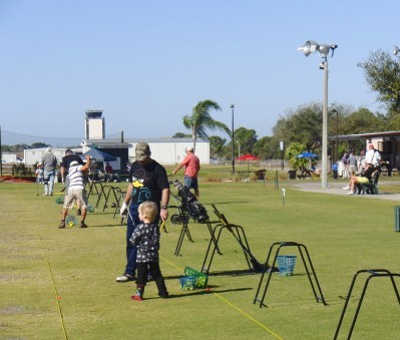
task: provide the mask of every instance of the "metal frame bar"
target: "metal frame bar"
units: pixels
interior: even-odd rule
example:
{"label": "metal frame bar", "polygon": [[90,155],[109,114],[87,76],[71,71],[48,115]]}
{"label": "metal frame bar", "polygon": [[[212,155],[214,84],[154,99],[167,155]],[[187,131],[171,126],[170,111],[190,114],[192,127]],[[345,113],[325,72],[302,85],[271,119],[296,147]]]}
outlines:
{"label": "metal frame bar", "polygon": [[105,190],[104,192],[105,187],[108,187],[108,185],[103,185],[103,183],[102,182],[98,182],[98,183],[100,187],[100,191],[97,197],[96,206],[95,204],[96,209],[98,208],[100,201],[102,197],[102,196],[106,197]]}
{"label": "metal frame bar", "polygon": [[97,197],[99,195],[99,191],[97,187],[97,185],[98,183],[94,181],[91,181],[89,186],[89,190],[87,196],[88,201],[89,199],[92,194],[93,189],[95,190],[93,191],[97,191],[96,192]]}
{"label": "metal frame bar", "polygon": [[[273,250],[275,247],[275,254],[273,259],[272,268],[274,268],[276,263],[277,257],[282,247],[297,247],[305,269],[307,274],[308,279],[316,301],[317,303],[322,302],[325,306],[327,305],[316,273],[310,256],[307,247],[303,244],[291,241],[281,241],[279,242],[275,242],[271,245],[267,254],[265,264],[265,268],[269,268],[269,261]],[[260,278],[255,296],[254,295],[253,304],[259,301],[259,306],[261,309],[264,305],[264,302],[267,292],[272,276],[272,269],[267,271],[263,272]],[[261,288],[266,272],[268,272],[266,283],[260,300],[259,295],[261,292]],[[312,277],[313,275],[315,282],[313,282]],[[317,286],[318,292],[316,291],[315,286]],[[306,258],[305,257],[303,251],[305,252]]]}
{"label": "metal frame bar", "polygon": [[189,217],[185,212],[182,206],[169,206],[172,208],[177,208],[180,216],[182,216],[183,221],[181,230],[174,253],[175,257],[180,255],[180,251],[184,240],[185,234],[190,242],[194,242],[191,236],[187,221],[188,221]]}
{"label": "metal frame bar", "polygon": [[[201,268],[201,272],[209,274],[214,257],[216,251],[221,255],[223,254],[219,250],[219,241],[223,231],[226,229],[230,229],[234,236],[234,238],[240,245],[250,272],[252,269],[249,256],[245,251],[242,246],[247,247],[248,251],[250,250],[246,235],[242,226],[230,224],[223,224],[219,222],[210,233],[212,236],[209,242]],[[208,227],[211,228],[211,226]]]}
{"label": "metal frame bar", "polygon": [[[119,205],[119,201],[118,196],[116,192],[117,187],[111,186],[109,186],[108,189],[103,207],[103,213],[108,207],[108,202],[113,196],[114,200],[115,201],[110,202],[112,208],[114,203],[116,206],[118,202]],[[114,209],[114,213],[113,218],[115,215],[115,211]],[[112,196],[111,194],[112,192]]]}
{"label": "metal frame bar", "polygon": [[334,340],[336,340],[339,334],[340,330],[349,301],[357,278],[360,275],[358,274],[367,273],[371,274],[366,278],[364,285],[361,296],[358,303],[352,322],[350,328],[347,338],[347,340],[351,338],[358,315],[370,281],[372,278],[379,277],[389,277],[392,283],[398,303],[400,304],[400,295],[393,277],[400,277],[400,274],[396,273],[392,273],[386,269],[362,269],[355,273],[351,282],[344,306],[341,314],[339,320],[338,325],[335,332]]}

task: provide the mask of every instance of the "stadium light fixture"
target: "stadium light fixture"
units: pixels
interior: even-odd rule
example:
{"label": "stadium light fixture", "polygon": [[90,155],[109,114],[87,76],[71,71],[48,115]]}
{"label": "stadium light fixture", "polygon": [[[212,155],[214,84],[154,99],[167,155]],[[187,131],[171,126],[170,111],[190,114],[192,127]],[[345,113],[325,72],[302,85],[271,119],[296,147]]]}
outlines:
{"label": "stadium light fixture", "polygon": [[328,117],[328,56],[331,51],[331,58],[334,54],[334,50],[339,46],[336,44],[320,44],[312,40],[307,40],[304,45],[297,48],[297,50],[303,52],[306,57],[315,52],[317,52],[321,55],[322,61],[319,66],[320,70],[324,70],[323,95],[322,132],[322,158],[321,181],[321,186],[323,189],[327,189],[328,160],[328,156],[327,152],[328,148],[328,130],[327,125]]}

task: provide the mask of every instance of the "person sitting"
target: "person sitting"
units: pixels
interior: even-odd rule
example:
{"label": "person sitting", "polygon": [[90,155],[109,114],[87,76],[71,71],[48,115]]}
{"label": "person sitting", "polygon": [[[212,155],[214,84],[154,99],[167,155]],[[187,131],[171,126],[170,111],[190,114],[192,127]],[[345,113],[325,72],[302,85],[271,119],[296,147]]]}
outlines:
{"label": "person sitting", "polygon": [[352,173],[351,178],[350,176],[349,189],[350,189],[348,193],[349,195],[358,193],[357,192],[356,190],[358,187],[358,185],[368,184],[369,183],[369,179],[367,177],[359,175]]}
{"label": "person sitting", "polygon": [[349,190],[348,195],[359,193],[358,194],[364,193],[373,194],[378,194],[377,186],[380,173],[380,169],[376,168],[374,172],[372,173],[370,178],[366,177],[365,174],[355,174],[354,171],[351,175],[348,188]]}

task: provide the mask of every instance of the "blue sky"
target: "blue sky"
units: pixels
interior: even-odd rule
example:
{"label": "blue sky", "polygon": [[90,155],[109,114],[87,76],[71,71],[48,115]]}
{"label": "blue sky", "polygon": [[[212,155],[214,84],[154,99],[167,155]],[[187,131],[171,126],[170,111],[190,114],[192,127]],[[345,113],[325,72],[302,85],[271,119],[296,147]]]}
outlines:
{"label": "blue sky", "polygon": [[1,69],[0,84],[0,122],[2,129],[35,136],[60,137],[84,137],[84,113],[86,109],[100,108],[104,110],[107,135],[115,135],[123,129],[128,137],[158,137],[171,136],[178,131],[185,131],[181,119],[201,100],[210,99],[219,103],[223,110],[212,113],[213,117],[229,125],[231,117],[230,104],[236,104],[235,125],[255,129],[259,137],[272,134],[272,128],[280,116],[300,105],[321,101],[323,73],[318,68],[320,57],[314,54],[307,58],[295,49],[309,39],[324,43],[335,43],[339,45],[333,58],[329,60],[329,101],[384,112],[384,108],[376,102],[376,94],[371,92],[357,63],[367,59],[370,52],[379,48],[391,53],[394,44],[400,44],[398,17],[400,1],[260,1],[231,0],[227,1],[171,1],[41,0],[0,0]]}

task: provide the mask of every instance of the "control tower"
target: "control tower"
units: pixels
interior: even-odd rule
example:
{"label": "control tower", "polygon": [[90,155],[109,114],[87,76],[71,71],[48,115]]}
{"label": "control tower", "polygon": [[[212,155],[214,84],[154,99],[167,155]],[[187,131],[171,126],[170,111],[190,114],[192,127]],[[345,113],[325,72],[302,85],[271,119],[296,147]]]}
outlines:
{"label": "control tower", "polygon": [[85,121],[85,139],[89,140],[92,139],[105,139],[105,124],[104,117],[102,117],[103,111],[104,110],[87,110],[85,113],[86,116]]}

